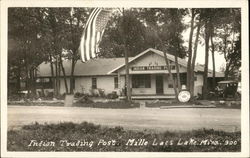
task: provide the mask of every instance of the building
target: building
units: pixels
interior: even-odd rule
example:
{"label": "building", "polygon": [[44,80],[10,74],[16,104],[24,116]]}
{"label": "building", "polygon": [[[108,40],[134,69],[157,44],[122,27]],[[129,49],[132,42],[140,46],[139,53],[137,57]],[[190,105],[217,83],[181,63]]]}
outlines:
{"label": "building", "polygon": [[[147,98],[174,98],[174,93],[173,86],[169,79],[169,75],[167,69],[163,52],[152,48],[150,48],[136,56],[129,59],[129,68],[132,98],[141,98],[147,96]],[[77,92],[87,94],[98,94],[100,90],[107,94],[115,92],[119,95],[123,95],[125,88],[125,62],[124,58],[96,58],[98,59],[93,59],[84,63],[80,62],[80,61],[76,63],[74,74],[75,77],[74,82],[74,92]],[[43,83],[45,92],[53,91],[52,86],[50,63],[42,63],[38,68],[37,76],[38,75],[37,82]],[[194,95],[202,94],[203,78],[203,73],[204,69],[201,65],[196,65],[195,70],[195,74]],[[187,63],[185,59],[178,58],[179,69],[180,73],[181,84],[185,86],[186,82]],[[68,87],[70,84],[70,80],[71,62],[64,61],[64,67],[66,72]],[[176,76],[176,70],[174,56],[167,53],[167,57],[170,63],[172,73]],[[62,77],[60,79],[60,92],[61,94],[65,93],[64,81]],[[216,72],[216,80],[222,80],[225,74]],[[212,76],[212,72],[210,70],[208,76],[210,81]],[[42,89],[38,89],[39,92]]]}

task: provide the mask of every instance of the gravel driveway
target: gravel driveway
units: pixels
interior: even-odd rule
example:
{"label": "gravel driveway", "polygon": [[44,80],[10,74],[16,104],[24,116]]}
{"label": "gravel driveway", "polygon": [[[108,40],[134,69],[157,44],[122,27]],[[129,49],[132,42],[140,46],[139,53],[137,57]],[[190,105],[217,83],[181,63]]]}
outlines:
{"label": "gravel driveway", "polygon": [[240,130],[240,121],[241,114],[239,109],[230,109],[208,108],[189,108],[167,109],[150,108],[122,109],[107,109],[93,108],[71,107],[62,107],[40,106],[16,106],[12,105],[8,107],[8,129],[14,129],[19,128],[23,125],[32,123],[36,122],[41,123],[54,123],[70,121],[72,122],[79,123],[85,121],[106,126],[121,126],[127,129],[140,130],[145,130],[161,132],[167,130],[172,131],[181,130],[185,131],[195,129],[206,128],[210,128],[227,131],[231,132]]}

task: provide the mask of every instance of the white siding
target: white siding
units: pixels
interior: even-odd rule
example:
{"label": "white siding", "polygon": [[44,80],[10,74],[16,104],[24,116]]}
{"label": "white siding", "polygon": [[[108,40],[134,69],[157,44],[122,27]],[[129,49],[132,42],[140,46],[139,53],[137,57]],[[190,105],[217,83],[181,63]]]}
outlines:
{"label": "white siding", "polygon": [[[133,88],[132,91],[132,95],[148,94],[149,95],[156,94],[156,76],[157,75],[153,74],[151,76],[151,88]],[[163,92],[164,94],[173,95],[174,93],[174,89],[172,88],[168,88],[168,83],[170,82],[169,79],[169,75],[165,74],[161,74],[159,75],[163,75]],[[132,82],[131,80],[131,84],[132,86]]]}
{"label": "white siding", "polygon": [[91,94],[92,88],[92,78],[96,78],[97,84],[97,89],[93,89],[94,93],[98,93],[98,89],[103,89],[105,94],[108,94],[114,92],[112,91],[116,91],[119,95],[120,91],[119,88],[115,88],[114,81],[114,77],[116,76],[94,76],[92,77],[79,77],[75,79],[75,92],[78,92],[87,94]]}
{"label": "white siding", "polygon": [[[59,93],[62,94],[64,94],[66,92],[65,83],[63,78],[60,78],[60,89]],[[70,79],[69,78],[65,79],[67,80],[68,92],[70,89]]]}
{"label": "white siding", "polygon": [[[133,71],[132,72],[131,67],[136,66],[166,66],[165,58],[157,54],[153,53],[149,53],[144,56],[140,58],[138,59],[140,60],[136,60],[131,63],[130,62],[129,68],[130,66],[129,73],[132,74],[157,74],[168,73],[168,71],[166,70],[157,70],[137,71]],[[180,66],[179,69],[180,73],[186,72],[186,68],[182,66]],[[125,74],[125,68],[121,68],[121,70],[119,70],[121,74]],[[171,70],[172,73],[176,73],[176,70]],[[174,62],[171,64],[174,65]]]}
{"label": "white siding", "polygon": [[132,94],[133,95],[148,94],[148,95],[152,94],[156,94],[156,88],[155,79],[155,75],[151,75],[151,88],[132,88],[132,77],[130,77],[131,82]]}
{"label": "white siding", "polygon": [[203,75],[201,74],[195,74],[197,78],[197,79],[194,84],[194,96],[197,96],[199,94],[197,93],[202,94],[203,79]]}
{"label": "white siding", "polygon": [[168,84],[172,84],[170,80],[170,79],[169,75],[164,75],[164,94],[173,95],[174,95],[174,89],[172,88],[168,88]]}

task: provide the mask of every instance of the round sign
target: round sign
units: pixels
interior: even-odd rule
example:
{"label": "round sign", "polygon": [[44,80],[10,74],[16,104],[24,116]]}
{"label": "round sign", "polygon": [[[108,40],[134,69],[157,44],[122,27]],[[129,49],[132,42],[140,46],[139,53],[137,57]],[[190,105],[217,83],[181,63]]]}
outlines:
{"label": "round sign", "polygon": [[191,96],[190,92],[188,91],[181,91],[178,96],[178,100],[181,102],[188,102],[190,100]]}

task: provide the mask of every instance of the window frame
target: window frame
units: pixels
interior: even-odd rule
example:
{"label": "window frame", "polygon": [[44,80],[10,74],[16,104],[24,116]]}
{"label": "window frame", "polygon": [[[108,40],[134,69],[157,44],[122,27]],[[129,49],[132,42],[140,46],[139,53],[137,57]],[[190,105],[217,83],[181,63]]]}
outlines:
{"label": "window frame", "polygon": [[114,78],[114,89],[117,89],[119,86],[118,81],[119,83],[118,78],[116,75]]}
{"label": "window frame", "polygon": [[132,88],[151,88],[151,75],[149,74],[140,75],[142,74],[138,75],[132,75]]}
{"label": "window frame", "polygon": [[[92,77],[91,81],[92,79],[92,87],[91,85],[92,89],[97,89],[97,78],[96,77]],[[94,83],[95,83],[95,84],[94,85]]]}

